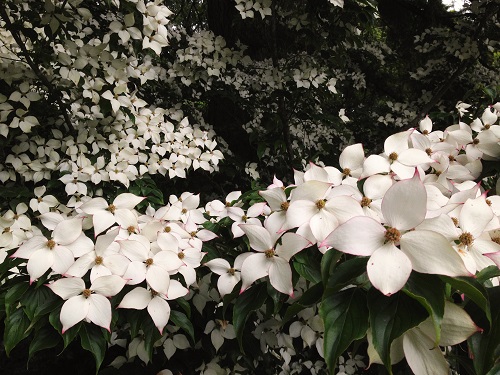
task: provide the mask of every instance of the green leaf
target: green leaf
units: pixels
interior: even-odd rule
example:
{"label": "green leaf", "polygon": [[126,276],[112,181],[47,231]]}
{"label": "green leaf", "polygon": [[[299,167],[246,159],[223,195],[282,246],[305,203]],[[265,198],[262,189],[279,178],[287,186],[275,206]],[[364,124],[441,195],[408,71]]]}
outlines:
{"label": "green leaf", "polygon": [[31,359],[34,354],[39,351],[57,346],[61,339],[60,335],[50,326],[45,326],[35,332],[34,336],[30,344],[29,349],[29,359]]}
{"label": "green leaf", "polygon": [[320,314],[325,326],[324,341],[324,350],[325,360],[328,366],[329,370],[333,373],[338,357],[344,352],[353,341],[364,337],[368,328],[368,310],[366,302],[366,292],[360,288],[351,288],[337,293],[329,294],[325,293],[325,297],[321,303]]}
{"label": "green leaf", "polygon": [[310,306],[315,305],[320,301],[324,290],[323,285],[320,281],[319,283],[308,288],[302,295],[298,300],[288,307],[283,317],[282,321],[282,325],[284,324],[297,315],[297,313]]}
{"label": "green leaf", "polygon": [[463,293],[478,306],[482,309],[486,316],[490,325],[492,321],[490,307],[490,302],[488,298],[488,294],[486,288],[474,279],[467,277],[457,277],[453,278],[446,276],[439,276],[443,281],[451,285],[451,287]]}
{"label": "green leaf", "polygon": [[183,298],[179,298],[174,301],[178,303],[178,304],[185,312],[189,320],[191,317],[191,306],[188,301]]}
{"label": "green leaf", "polygon": [[64,350],[75,338],[77,336],[82,325],[82,322],[80,322],[74,326],[67,330],[66,330],[64,334],[61,333],[62,329],[62,325],[60,321],[60,308],[59,308],[52,311],[49,315],[49,321],[52,326],[57,330],[62,337],[64,346],[63,345]]}
{"label": "green leaf", "polygon": [[246,322],[250,313],[260,308],[264,303],[268,297],[267,290],[267,283],[264,282],[253,286],[241,294],[239,296],[236,300],[233,310],[233,324],[241,350],[243,351],[243,333]]}
{"label": "green leaf", "polygon": [[436,334],[436,344],[440,343],[441,327],[441,323],[444,315],[445,299],[445,285],[439,277],[434,275],[421,274],[413,271],[403,290],[407,295],[416,300],[425,308],[431,317],[433,322]]}
{"label": "green leaf", "polygon": [[353,283],[355,279],[361,275],[366,272],[366,265],[369,257],[357,257],[346,261],[339,264],[331,274],[328,279],[326,286],[325,294],[330,294],[336,292],[345,287]]}
{"label": "green leaf", "polygon": [[334,249],[329,249],[323,256],[321,260],[321,265],[320,265],[323,284],[326,285],[328,279],[333,270],[337,265],[337,263],[340,259],[344,253],[338,251]]}
{"label": "green leaf", "polygon": [[390,352],[391,342],[409,329],[414,327],[426,319],[428,315],[424,307],[416,300],[406,295],[405,293],[399,292],[389,297],[385,296],[376,289],[372,287],[368,293],[368,305],[370,316],[370,325],[373,337],[373,344],[383,362],[390,374],[392,374]]}
{"label": "green leaf", "polygon": [[105,339],[100,327],[95,326],[90,324],[83,324],[79,332],[81,344],[84,349],[91,352],[94,356],[96,367],[96,374],[97,374],[102,363],[103,362],[107,346],[107,342]]}
{"label": "green leaf", "polygon": [[21,282],[23,283],[18,283],[13,286],[9,288],[5,296],[5,302],[6,314],[8,318],[11,308],[16,308],[21,298],[28,289],[30,284],[27,282]]}
{"label": "green leaf", "polygon": [[293,265],[295,270],[303,277],[307,280],[315,284],[321,281],[321,277],[320,264],[318,260],[310,253],[309,248],[302,251],[294,256],[293,261]]}
{"label": "green leaf", "polygon": [[483,269],[479,272],[478,272],[476,276],[476,280],[480,283],[483,283],[492,278],[500,276],[500,270],[496,265],[492,265]]}
{"label": "green leaf", "polygon": [[195,340],[194,329],[192,323],[187,316],[183,313],[178,311],[172,310],[170,315],[170,319],[176,326],[181,328],[182,329],[188,334],[194,344]]}
{"label": "green leaf", "polygon": [[158,329],[153,322],[151,318],[143,321],[143,323],[141,326],[143,333],[144,348],[147,354],[150,361],[152,360],[153,351],[154,347],[154,343],[162,337]]}
{"label": "green leaf", "polygon": [[4,340],[3,344],[7,355],[8,356],[13,348],[21,341],[29,335],[29,331],[30,321],[23,310],[24,309],[17,309],[5,319],[5,323]]}
{"label": "green leaf", "polygon": [[487,289],[488,297],[491,302],[492,319],[490,329],[488,332],[478,332],[471,336],[468,340],[469,347],[472,353],[474,367],[476,371],[477,375],[496,375],[500,372],[493,372],[495,366],[498,370],[498,361],[500,357],[500,286]]}
{"label": "green leaf", "polygon": [[30,320],[34,319],[37,310],[43,312],[46,306],[45,303],[52,303],[56,300],[60,300],[48,287],[43,286],[33,289],[29,289],[23,296],[21,299],[21,304],[25,307],[25,311]]}

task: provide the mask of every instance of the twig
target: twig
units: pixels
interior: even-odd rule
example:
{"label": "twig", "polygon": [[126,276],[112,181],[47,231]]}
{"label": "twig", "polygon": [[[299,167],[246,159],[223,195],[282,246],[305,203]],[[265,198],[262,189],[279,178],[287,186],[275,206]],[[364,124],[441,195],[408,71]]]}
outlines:
{"label": "twig", "polygon": [[14,28],[9,16],[6,11],[5,7],[0,7],[0,15],[4,20],[6,24],[6,29],[9,30],[21,51],[20,54],[24,56],[26,62],[47,89],[53,94],[58,105],[61,111],[65,121],[68,127],[71,128],[71,121],[67,111],[67,107],[62,100],[62,96],[60,92],[48,79],[42,72],[37,64],[33,60],[28,51],[25,44],[22,40],[18,32],[14,30]]}

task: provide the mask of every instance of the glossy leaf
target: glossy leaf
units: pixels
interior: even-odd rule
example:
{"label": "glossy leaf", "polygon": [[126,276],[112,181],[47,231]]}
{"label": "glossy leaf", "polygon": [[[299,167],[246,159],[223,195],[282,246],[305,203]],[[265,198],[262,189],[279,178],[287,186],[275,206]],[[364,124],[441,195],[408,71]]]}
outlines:
{"label": "glossy leaf", "polygon": [[440,276],[442,280],[451,285],[451,287],[463,293],[478,306],[482,309],[485,314],[488,321],[491,325],[491,319],[490,302],[488,296],[487,289],[477,281],[474,279],[466,277],[457,277],[453,278],[445,276]]}
{"label": "glossy leaf", "polygon": [[195,341],[194,329],[192,323],[187,316],[183,313],[178,311],[172,310],[171,311],[170,316],[170,320],[178,327],[179,327],[187,333],[191,339],[194,344]]}
{"label": "glossy leaf", "polygon": [[268,297],[267,292],[266,283],[261,283],[251,287],[241,294],[236,300],[233,310],[233,324],[241,350],[243,351],[243,333],[247,319],[252,312],[260,308],[264,303]]}
{"label": "glossy leaf", "polygon": [[54,347],[58,345],[61,340],[61,338],[53,328],[49,326],[45,326],[36,331],[33,338],[30,343],[29,350],[29,359],[37,352],[45,349],[49,349]]}
{"label": "glossy leaf", "polygon": [[329,249],[323,256],[321,260],[321,273],[323,284],[327,283],[329,276],[337,265],[337,263],[340,259],[344,253],[338,251],[334,249]]}
{"label": "glossy leaf", "polygon": [[320,264],[318,260],[310,253],[311,248],[302,251],[296,254],[293,259],[293,265],[295,270],[303,277],[307,280],[315,284],[321,281],[321,277]]}
{"label": "glossy leaf", "polygon": [[483,283],[492,278],[500,276],[500,270],[496,265],[492,265],[483,269],[479,272],[477,273],[476,278],[478,282]]}
{"label": "glossy leaf", "polygon": [[324,337],[324,350],[325,360],[330,371],[333,372],[338,358],[349,346],[352,342],[365,336],[368,328],[368,311],[366,299],[366,292],[360,288],[351,288],[337,293],[326,294],[321,304],[320,311],[320,315],[323,320],[325,328]]}
{"label": "glossy leaf", "polygon": [[445,285],[437,276],[433,275],[421,274],[413,271],[403,290],[407,295],[416,300],[425,308],[432,319],[436,335],[436,344],[439,344],[441,333],[441,323],[444,315],[445,299]]}
{"label": "glossy leaf", "polygon": [[295,317],[297,313],[308,307],[315,305],[320,302],[323,292],[324,288],[322,282],[312,286],[307,289],[298,300],[288,307],[282,320],[282,324],[284,324],[294,317]]}
{"label": "glossy leaf", "polygon": [[488,373],[488,375],[498,374],[498,372],[493,372],[493,368],[500,357],[500,287],[498,286],[487,290],[491,304],[492,317],[491,322],[491,326],[488,332],[478,332],[469,338],[468,343],[473,356],[473,362],[477,375],[484,375]]}
{"label": "glossy leaf", "polygon": [[30,321],[23,310],[24,309],[17,309],[5,319],[5,327],[3,343],[7,356],[15,346],[21,341],[29,335],[28,329],[30,326]]}
{"label": "glossy leaf", "polygon": [[368,259],[367,257],[356,257],[342,263],[338,265],[329,277],[326,285],[325,294],[327,293],[330,294],[338,291],[348,285],[353,283],[355,279],[363,274],[366,270],[366,266]]}
{"label": "glossy leaf", "polygon": [[86,350],[91,352],[94,356],[96,368],[96,374],[97,374],[102,363],[103,362],[107,346],[107,342],[100,328],[94,325],[87,324],[83,324],[82,328],[81,328],[79,333],[82,347]]}
{"label": "glossy leaf", "polygon": [[385,296],[373,287],[368,291],[368,306],[370,313],[370,325],[373,337],[373,344],[381,359],[388,371],[392,374],[390,351],[391,343],[398,337],[411,328],[416,326],[428,317],[426,310],[418,301],[401,292],[395,294],[389,297]]}

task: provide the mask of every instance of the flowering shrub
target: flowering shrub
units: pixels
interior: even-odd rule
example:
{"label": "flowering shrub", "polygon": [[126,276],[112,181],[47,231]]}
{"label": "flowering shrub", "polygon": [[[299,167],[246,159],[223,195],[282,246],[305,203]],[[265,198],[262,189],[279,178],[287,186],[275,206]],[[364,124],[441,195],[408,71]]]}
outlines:
{"label": "flowering shrub", "polygon": [[[41,222],[34,224],[25,204],[3,214],[1,275],[6,326],[5,345],[8,352],[24,338],[30,336],[32,352],[80,337],[83,347],[93,352],[98,368],[104,359],[108,340],[128,349],[111,363],[118,368],[137,357],[145,363],[162,361],[168,369],[177,354],[202,348],[211,354],[196,364],[197,371],[252,373],[261,368],[265,353],[273,354],[272,364],[283,367],[282,373],[291,373],[305,367],[314,373],[335,369],[338,358],[357,340],[366,340],[369,363],[382,363],[389,369],[404,358],[415,374],[448,373],[447,354],[456,354],[456,346],[469,338],[469,349],[487,370],[495,364],[481,346],[486,340],[494,340],[498,311],[494,310],[500,263],[500,200],[474,182],[481,172],[481,157],[500,159],[497,104],[469,125],[464,122],[441,131],[433,131],[431,118],[422,119],[419,128],[398,133],[386,139],[384,154],[365,156],[361,144],[349,145],[340,156],[341,169],[310,164],[304,172],[295,171],[294,184],[287,186],[277,178],[264,190],[232,193],[222,200],[213,200],[200,208],[200,196],[190,193],[170,197],[167,205],[135,210],[146,198],[123,192],[110,202],[100,197],[86,197],[70,207],[41,192],[29,205]],[[60,339],[46,340],[47,331],[58,331]],[[461,303],[455,303],[453,297],[461,295]],[[240,351],[228,342],[237,341]],[[466,311],[474,311],[475,322]]]}
{"label": "flowering shrub", "polygon": [[[23,342],[29,346],[29,359],[42,350],[77,344],[94,355],[96,371],[204,374],[354,374],[361,371],[411,371],[418,375],[468,371],[477,375],[498,373],[500,310],[500,180],[494,181],[500,157],[500,102],[481,109],[459,101],[454,124],[434,130],[434,115],[424,117],[414,127],[386,137],[382,152],[367,154],[361,142],[348,145],[336,156],[341,143],[348,143],[355,130],[347,127],[360,112],[372,120],[401,127],[416,115],[421,102],[384,102],[390,113],[352,110],[349,89],[368,90],[370,80],[360,67],[366,58],[387,65],[393,53],[380,37],[361,42],[360,13],[370,22],[377,17],[370,2],[329,1],[316,16],[304,12],[299,3],[264,0],[234,0],[234,11],[244,25],[252,20],[271,31],[272,43],[277,44],[277,22],[282,33],[299,32],[293,44],[309,46],[295,53],[274,47],[262,56],[211,31],[174,24],[172,12],[159,1],[127,0],[100,1],[8,1],[0,10],[0,82],[0,138],[4,159],[0,165],[0,317],[5,323],[3,343],[7,355]],[[242,129],[256,145],[256,158],[234,168],[256,180],[269,174],[258,163],[283,170],[311,159],[302,170],[294,169],[292,179],[274,177],[272,183],[206,197],[181,189],[179,181],[197,169],[213,173],[237,151],[217,135],[202,113],[220,91],[237,99],[244,111]],[[484,48],[473,38],[445,28],[432,28],[417,36],[415,49],[426,58],[426,66],[409,73],[414,80],[431,81],[453,61],[474,64],[476,52]],[[491,6],[472,2],[467,17],[481,19]],[[495,81],[487,68],[468,73],[471,82]],[[447,54],[438,60],[427,59],[442,43]],[[349,50],[350,65],[330,57]],[[341,30],[344,39],[332,49],[330,44]],[[313,32],[319,33],[317,50],[310,45]],[[334,32],[325,31],[328,17],[333,17]],[[445,113],[435,119],[452,118]]]}

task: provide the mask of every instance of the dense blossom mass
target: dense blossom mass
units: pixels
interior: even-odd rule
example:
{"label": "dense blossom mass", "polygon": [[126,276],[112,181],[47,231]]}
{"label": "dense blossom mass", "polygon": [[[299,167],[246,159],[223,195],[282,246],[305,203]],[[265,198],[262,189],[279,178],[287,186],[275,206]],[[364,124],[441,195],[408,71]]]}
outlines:
{"label": "dense blossom mass", "polygon": [[[446,374],[459,368],[450,358],[462,355],[457,345],[468,345],[470,366],[480,375],[494,371],[498,357],[484,348],[498,328],[500,273],[500,103],[491,89],[484,89],[491,102],[485,108],[458,101],[454,113],[446,113],[442,98],[427,92],[403,103],[384,100],[376,108],[360,102],[357,108],[355,90],[369,95],[373,79],[363,67],[369,60],[385,67],[396,54],[373,27],[374,38],[364,40],[356,11],[376,19],[384,13],[383,2],[330,0],[315,16],[294,3],[263,0],[231,0],[231,8],[242,28],[259,24],[272,38],[263,50],[223,34],[181,21],[160,0],[64,1],[9,1],[0,11],[0,144],[3,148],[0,174],[0,244],[0,315],[6,326],[3,342],[7,353],[29,336],[29,354],[77,341],[94,355],[97,371],[101,365],[159,373],[234,374],[271,373],[351,374],[373,365],[409,367],[416,375]],[[485,67],[467,70],[497,44],[476,40],[460,32],[461,19],[455,28],[430,27],[415,37],[413,49],[422,57],[408,74],[416,83],[428,83],[454,63],[470,82],[495,84],[499,78]],[[396,129],[376,151],[352,140],[365,120]],[[210,197],[183,190],[180,182],[196,172],[204,178],[201,189],[213,184]],[[489,6],[473,1],[464,15],[477,18],[486,29]],[[257,157],[239,162],[239,136],[248,135]],[[298,33],[291,45],[302,48],[298,53],[280,54],[277,37]],[[228,112],[241,126],[219,135],[216,126]],[[251,189],[227,191],[231,181],[246,175],[254,181]],[[290,175],[262,183],[272,173],[261,166]],[[441,113],[418,113],[423,106],[428,111],[441,102]],[[224,167],[228,177],[220,184],[215,176]],[[330,44],[341,29],[343,41],[332,48]],[[336,20],[334,32],[325,27],[330,16]],[[173,4],[181,16],[186,9]]]}

